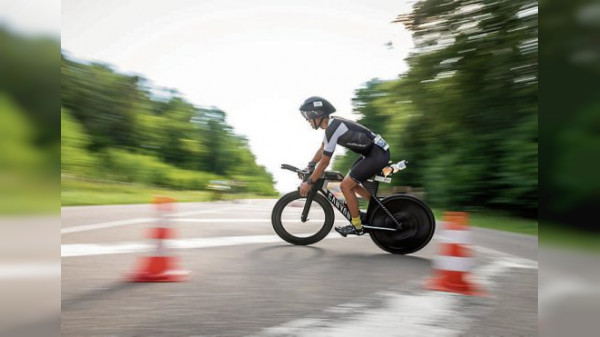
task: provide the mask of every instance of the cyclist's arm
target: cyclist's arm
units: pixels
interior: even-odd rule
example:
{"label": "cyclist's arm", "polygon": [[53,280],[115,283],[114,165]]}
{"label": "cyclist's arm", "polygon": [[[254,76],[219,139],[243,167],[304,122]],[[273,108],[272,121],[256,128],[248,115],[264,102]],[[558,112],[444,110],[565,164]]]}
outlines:
{"label": "cyclist's arm", "polygon": [[315,159],[319,158],[318,164],[314,172],[310,177],[310,181],[316,182],[321,176],[325,170],[328,166],[330,162],[331,157],[334,151],[339,137],[349,130],[346,125],[342,123],[338,123],[336,124],[331,124],[326,131],[324,139],[321,147],[315,156]]}
{"label": "cyclist's arm", "polygon": [[319,149],[316,153],[311,161],[311,162],[316,163],[317,163],[321,160],[322,154],[324,147],[324,143],[322,143],[320,148]]}
{"label": "cyclist's arm", "polygon": [[310,177],[310,181],[315,182],[318,180],[329,165],[331,157],[332,156],[323,155],[319,157],[321,158],[320,159],[316,168]]}

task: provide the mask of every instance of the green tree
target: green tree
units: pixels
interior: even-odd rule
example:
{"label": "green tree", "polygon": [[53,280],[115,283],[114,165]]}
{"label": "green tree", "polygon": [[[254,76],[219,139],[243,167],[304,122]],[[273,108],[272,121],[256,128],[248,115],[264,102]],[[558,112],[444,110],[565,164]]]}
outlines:
{"label": "green tree", "polygon": [[92,156],[88,150],[90,143],[89,137],[85,132],[84,128],[64,109],[61,109],[61,172],[73,174],[83,177],[91,177],[95,176],[98,163],[95,157]]}
{"label": "green tree", "polygon": [[236,134],[233,129],[226,121],[226,113],[218,108],[200,108],[185,100],[174,90],[163,91],[157,96],[155,88],[151,88],[148,81],[138,76],[119,73],[107,65],[95,63],[88,64],[74,61],[63,55],[62,60],[62,102],[66,109],[63,113],[63,152],[66,156],[63,161],[63,169],[86,176],[93,173],[84,171],[84,166],[100,165],[103,178],[116,180],[182,188],[205,188],[210,177],[231,178],[248,181],[247,190],[255,193],[274,194],[273,179],[265,168],[256,164],[256,159],[248,147],[247,140]]}
{"label": "green tree", "polygon": [[[412,13],[397,18],[412,32],[415,46],[406,60],[410,69],[396,80],[384,82],[372,81],[355,93],[354,104],[360,122],[382,134],[391,145],[393,159],[408,158],[410,169],[401,173],[394,183],[425,187],[429,201],[436,206],[456,208],[477,207],[497,208],[532,216],[537,216],[537,68],[537,1],[481,0],[425,0],[415,3]],[[336,158],[340,164],[348,164],[348,157]]]}

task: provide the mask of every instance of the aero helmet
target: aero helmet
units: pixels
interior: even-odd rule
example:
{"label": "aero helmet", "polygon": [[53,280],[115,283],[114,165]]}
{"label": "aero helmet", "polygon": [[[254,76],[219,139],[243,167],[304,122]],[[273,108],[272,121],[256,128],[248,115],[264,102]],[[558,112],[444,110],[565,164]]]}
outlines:
{"label": "aero helmet", "polygon": [[326,117],[330,114],[336,111],[335,107],[329,102],[323,98],[315,96],[306,99],[299,109],[303,117],[308,120],[322,117]]}

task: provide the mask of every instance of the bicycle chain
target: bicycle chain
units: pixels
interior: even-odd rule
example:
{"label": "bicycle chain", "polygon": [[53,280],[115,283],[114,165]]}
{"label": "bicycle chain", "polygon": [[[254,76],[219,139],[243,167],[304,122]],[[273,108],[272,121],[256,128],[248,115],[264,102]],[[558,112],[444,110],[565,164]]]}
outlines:
{"label": "bicycle chain", "polygon": [[374,197],[377,202],[380,206],[386,213],[394,222],[398,227],[399,230],[402,230],[402,224],[398,222],[395,218],[383,204],[377,197]]}

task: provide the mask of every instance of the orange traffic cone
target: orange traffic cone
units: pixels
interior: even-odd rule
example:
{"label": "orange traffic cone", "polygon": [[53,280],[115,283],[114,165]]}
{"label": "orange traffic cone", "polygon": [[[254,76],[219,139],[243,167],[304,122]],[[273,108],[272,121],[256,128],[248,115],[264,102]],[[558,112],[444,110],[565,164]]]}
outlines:
{"label": "orange traffic cone", "polygon": [[128,277],[129,282],[174,282],[186,280],[190,271],[178,269],[178,258],[168,255],[168,250],[165,244],[165,240],[169,240],[175,237],[173,229],[168,226],[168,222],[164,214],[173,210],[173,199],[162,197],[155,197],[153,202],[158,213],[157,227],[151,228],[147,236],[156,243],[155,255],[143,257],[140,263],[140,268]]}
{"label": "orange traffic cone", "polygon": [[446,212],[444,215],[444,229],[442,232],[442,241],[440,245],[439,254],[434,260],[433,265],[433,276],[427,281],[426,288],[434,290],[459,293],[469,295],[481,296],[485,294],[482,289],[468,279],[468,275],[473,266],[472,250],[468,246],[470,243],[470,237],[467,222],[467,213],[461,212]]}

